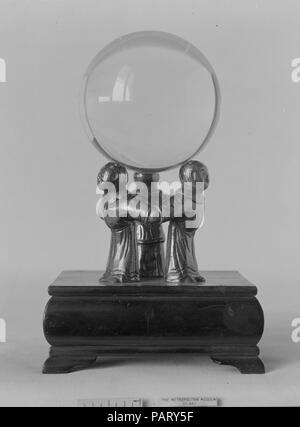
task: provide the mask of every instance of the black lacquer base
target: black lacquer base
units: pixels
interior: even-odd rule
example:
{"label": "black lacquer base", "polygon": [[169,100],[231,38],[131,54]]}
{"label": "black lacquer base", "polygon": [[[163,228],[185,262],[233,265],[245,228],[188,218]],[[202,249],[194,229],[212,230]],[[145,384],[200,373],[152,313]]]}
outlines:
{"label": "black lacquer base", "polygon": [[68,373],[91,367],[98,358],[101,367],[101,358],[144,357],[148,354],[181,353],[206,353],[217,363],[234,366],[243,374],[264,374],[264,366],[259,357],[258,343],[263,333],[264,319],[261,307],[255,296],[257,289],[237,272],[201,272],[206,279],[206,284],[192,284],[176,285],[166,283],[160,280],[143,282],[139,284],[113,285],[99,284],[98,280],[102,272],[63,272],[49,289],[51,297],[46,309],[44,324],[45,337],[51,346],[50,355],[44,366],[43,372],[48,374]]}

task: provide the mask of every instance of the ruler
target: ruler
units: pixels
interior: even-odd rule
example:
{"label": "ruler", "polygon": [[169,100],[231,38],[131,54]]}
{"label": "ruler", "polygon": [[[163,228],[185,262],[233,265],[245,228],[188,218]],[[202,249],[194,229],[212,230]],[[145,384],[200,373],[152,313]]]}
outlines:
{"label": "ruler", "polygon": [[173,397],[157,399],[149,399],[135,398],[131,399],[129,398],[123,399],[119,398],[99,399],[85,399],[78,401],[78,406],[87,408],[94,407],[107,407],[111,408],[132,407],[214,407],[221,406],[221,401],[219,398],[209,397],[201,397],[198,396],[194,397]]}
{"label": "ruler", "polygon": [[90,408],[93,407],[109,407],[113,408],[130,407],[143,407],[143,400],[141,399],[123,399],[119,398],[121,399],[93,399],[79,400],[78,403],[78,407]]}

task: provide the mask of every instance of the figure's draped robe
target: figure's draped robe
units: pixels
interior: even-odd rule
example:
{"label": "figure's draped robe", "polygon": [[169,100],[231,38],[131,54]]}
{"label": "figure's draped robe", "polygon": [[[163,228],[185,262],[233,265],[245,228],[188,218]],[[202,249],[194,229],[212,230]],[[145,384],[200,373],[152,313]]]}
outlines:
{"label": "figure's draped robe", "polygon": [[125,224],[119,223],[113,228],[111,228],[111,240],[108,261],[105,273],[100,281],[121,282],[134,282],[139,281],[139,269],[137,253],[136,238],[135,239],[136,231],[136,227],[134,222],[126,222]]}
{"label": "figure's draped robe", "polygon": [[[197,230],[203,224],[204,214],[204,194],[199,202],[193,202],[198,214],[194,217],[191,217],[192,213],[185,212],[183,216],[179,218],[171,218],[168,231],[167,247],[166,280],[169,282],[201,282],[204,280],[200,274],[198,269],[198,265],[195,252],[194,238]],[[190,220],[196,221],[192,228],[189,228],[187,221],[192,221]]]}
{"label": "figure's draped robe", "polygon": [[141,278],[164,278],[165,264],[164,245],[165,237],[161,223],[150,224],[137,224],[137,237],[138,253],[140,274]]}
{"label": "figure's draped robe", "polygon": [[137,252],[136,229],[135,221],[131,220],[130,215],[123,217],[119,213],[128,213],[128,206],[126,201],[121,205],[122,201],[118,200],[116,206],[111,208],[103,219],[111,231],[111,238],[109,255],[106,270],[100,281],[106,281],[119,283],[126,282],[135,282],[139,281],[139,265]]}

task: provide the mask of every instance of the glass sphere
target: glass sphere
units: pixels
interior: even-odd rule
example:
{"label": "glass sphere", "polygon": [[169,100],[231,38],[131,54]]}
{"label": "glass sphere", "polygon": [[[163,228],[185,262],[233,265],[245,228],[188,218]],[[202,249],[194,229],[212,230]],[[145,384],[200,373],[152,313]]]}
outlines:
{"label": "glass sphere", "polygon": [[81,110],[86,130],[94,145],[109,158],[135,169],[157,171],[176,166],[191,158],[207,143],[216,125],[219,109],[219,89],[216,76],[211,66],[201,52],[185,40],[170,34],[152,31],[129,34],[114,41],[107,46],[97,55],[88,68],[84,79]]}

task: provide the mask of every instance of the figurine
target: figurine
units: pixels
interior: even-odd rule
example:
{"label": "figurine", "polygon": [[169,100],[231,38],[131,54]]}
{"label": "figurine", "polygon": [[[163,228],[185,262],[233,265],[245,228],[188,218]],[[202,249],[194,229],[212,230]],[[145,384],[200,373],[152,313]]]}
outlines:
{"label": "figurine", "polygon": [[[137,242],[138,248],[139,270],[141,278],[163,278],[165,271],[165,252],[164,247],[165,237],[161,221],[144,222],[137,223]],[[151,200],[151,183],[155,183],[159,182],[159,173],[154,174],[150,173],[136,172],[134,175],[135,182],[142,182],[146,184],[148,191],[148,197],[146,202],[150,206],[152,205]]]}
{"label": "figurine", "polygon": [[[158,206],[152,207],[149,199],[140,201],[137,208],[133,202],[137,194],[126,194],[126,198],[120,196],[120,181],[125,184],[125,190],[127,190],[128,173],[125,167],[115,162],[110,162],[103,167],[100,171],[97,182],[100,190],[103,183],[108,183],[112,184],[115,191],[111,191],[111,194],[106,193],[105,204],[97,204],[97,213],[100,218],[104,220],[106,224],[111,230],[111,240],[108,260],[106,270],[100,281],[118,283],[139,282],[141,277],[150,277],[154,278],[163,277],[165,264],[164,251],[164,235],[161,223],[161,213]],[[141,178],[136,174],[136,180]]]}
{"label": "figurine", "polygon": [[[100,218],[104,220],[106,224],[111,230],[111,238],[109,254],[106,270],[100,281],[104,281],[116,283],[131,282],[136,282],[140,279],[137,251],[135,218],[131,216],[127,200],[122,200],[119,196],[119,186],[121,174],[127,179],[128,174],[126,168],[115,162],[110,162],[101,169],[97,179],[98,189],[102,183],[106,182],[112,183],[116,189],[116,193],[110,193],[111,200],[108,199],[106,208],[107,210],[105,218],[99,208],[97,213]],[[119,215],[123,210],[123,216]],[[124,215],[124,212],[129,214]]]}
{"label": "figurine", "polygon": [[[191,219],[186,211],[181,217],[175,217],[173,212],[173,218],[170,218],[167,243],[166,281],[171,282],[182,282],[186,283],[201,282],[206,281],[199,273],[197,261],[195,253],[194,237],[200,224],[196,224],[191,228],[187,228],[186,221]],[[182,203],[184,203],[184,197],[188,197],[184,193],[184,182],[191,182],[193,185],[193,202],[197,209],[201,209],[201,206],[197,206],[196,195],[196,182],[204,183],[204,190],[209,186],[209,179],[208,170],[205,165],[197,161],[189,161],[181,167],[179,175],[182,186],[181,192],[182,198]]]}

